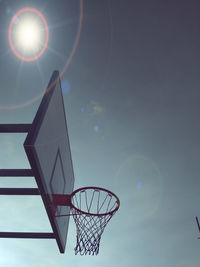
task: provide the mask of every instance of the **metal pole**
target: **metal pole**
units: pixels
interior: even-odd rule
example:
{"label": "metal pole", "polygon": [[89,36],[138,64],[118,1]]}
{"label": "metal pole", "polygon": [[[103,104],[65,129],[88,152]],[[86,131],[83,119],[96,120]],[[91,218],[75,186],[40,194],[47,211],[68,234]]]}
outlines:
{"label": "metal pole", "polygon": [[0,124],[0,133],[25,133],[29,132],[29,131],[31,128],[32,124]]}
{"label": "metal pole", "polygon": [[0,177],[34,177],[32,169],[0,169]]}
{"label": "metal pole", "polygon": [[38,188],[0,188],[0,195],[40,195],[40,192]]}
{"label": "metal pole", "polygon": [[27,238],[44,239],[55,239],[54,233],[46,233],[30,232],[0,232],[0,238]]}

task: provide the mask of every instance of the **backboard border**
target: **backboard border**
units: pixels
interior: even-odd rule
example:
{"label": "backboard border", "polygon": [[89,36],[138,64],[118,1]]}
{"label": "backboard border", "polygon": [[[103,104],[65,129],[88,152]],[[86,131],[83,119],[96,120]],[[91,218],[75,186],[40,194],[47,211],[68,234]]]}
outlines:
{"label": "backboard border", "polygon": [[[24,144],[24,148],[28,158],[29,162],[34,174],[36,182],[40,191],[41,195],[48,217],[58,245],[60,252],[63,253],[65,252],[66,242],[64,245],[61,238],[61,234],[57,228],[57,224],[55,220],[52,212],[52,208],[50,205],[51,201],[49,196],[44,192],[47,192],[47,189],[43,183],[42,185],[42,176],[44,176],[40,166],[36,151],[33,146],[34,143],[38,135],[39,130],[41,125],[43,121],[54,91],[58,82],[61,89],[61,85],[58,71],[54,71],[51,77],[50,81],[37,111],[29,132],[25,140]],[[66,133],[66,137],[68,141],[70,153],[70,159],[72,168],[73,176],[73,189],[74,187],[74,174],[72,160],[69,138],[67,127],[66,117],[63,96],[61,90],[62,105],[63,105],[65,124]]]}

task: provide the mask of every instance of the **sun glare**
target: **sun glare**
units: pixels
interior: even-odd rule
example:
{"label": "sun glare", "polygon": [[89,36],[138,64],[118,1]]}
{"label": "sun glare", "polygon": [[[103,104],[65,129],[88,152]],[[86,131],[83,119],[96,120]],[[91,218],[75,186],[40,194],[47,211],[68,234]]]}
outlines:
{"label": "sun glare", "polygon": [[34,61],[41,57],[47,48],[48,41],[49,37],[49,33],[47,21],[41,12],[35,9],[30,7],[25,8],[21,9],[13,16],[9,25],[8,34],[9,44],[12,51],[17,57],[23,61],[29,62]]}
{"label": "sun glare", "polygon": [[35,21],[27,20],[23,20],[19,22],[18,23],[15,36],[16,40],[17,46],[26,52],[36,52],[40,49],[41,39],[41,32],[40,27]]}

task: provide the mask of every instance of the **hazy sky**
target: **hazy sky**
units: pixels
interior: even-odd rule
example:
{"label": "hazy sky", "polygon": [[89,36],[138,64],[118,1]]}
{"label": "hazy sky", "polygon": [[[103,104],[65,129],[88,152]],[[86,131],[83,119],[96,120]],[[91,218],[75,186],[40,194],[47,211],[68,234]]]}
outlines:
{"label": "hazy sky", "polygon": [[[60,70],[68,125],[75,177],[75,189],[82,186],[99,186],[107,188],[119,196],[121,203],[120,209],[109,223],[102,237],[99,256],[74,256],[74,248],[76,239],[74,222],[71,218],[65,255],[60,254],[55,240],[30,240],[0,239],[0,266],[65,266],[97,266],[178,267],[199,267],[200,240],[196,239],[199,235],[194,216],[200,216],[200,166],[199,124],[200,44],[200,2],[196,0],[83,0],[83,20],[80,26],[80,0],[46,0],[40,1],[0,0],[0,123],[31,123],[39,106],[42,95],[54,70]],[[23,62],[12,53],[8,39],[8,30],[10,22],[15,13],[26,6],[38,9],[46,18],[49,28],[49,40],[47,49],[37,61]],[[1,196],[0,214],[0,231],[52,231],[40,197],[9,197]],[[26,134],[0,134],[0,168],[30,168],[23,147]],[[1,187],[23,187],[36,186],[31,178],[1,178]]]}

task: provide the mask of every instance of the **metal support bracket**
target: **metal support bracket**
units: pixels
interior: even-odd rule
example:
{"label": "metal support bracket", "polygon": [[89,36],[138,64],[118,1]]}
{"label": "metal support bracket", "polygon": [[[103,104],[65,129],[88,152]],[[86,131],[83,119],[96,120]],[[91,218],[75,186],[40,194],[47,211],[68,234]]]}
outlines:
{"label": "metal support bracket", "polygon": [[0,188],[0,195],[40,195],[40,192],[38,188]]}
{"label": "metal support bracket", "polygon": [[0,169],[0,177],[34,177],[34,175],[32,169]]}
{"label": "metal support bracket", "polygon": [[55,217],[56,213],[56,210],[57,206],[70,206],[71,208],[71,195],[65,194],[66,195],[62,194],[52,194],[52,212],[54,215]]}
{"label": "metal support bracket", "polygon": [[[0,232],[0,238],[19,238],[50,239],[56,239],[56,237],[54,233],[50,233],[28,232]],[[0,124],[0,133],[27,133],[31,130],[32,124]],[[0,188],[0,195],[23,195],[40,195],[40,192],[38,188]],[[32,169],[0,169],[0,177],[35,177],[34,173]]]}
{"label": "metal support bracket", "polygon": [[52,200],[53,206],[71,206],[71,195],[65,194],[53,194],[52,196]]}
{"label": "metal support bracket", "polygon": [[46,233],[30,232],[0,232],[0,238],[26,238],[43,239],[55,239],[54,233]]}
{"label": "metal support bracket", "polygon": [[33,124],[0,124],[0,133],[28,133],[32,125]]}

